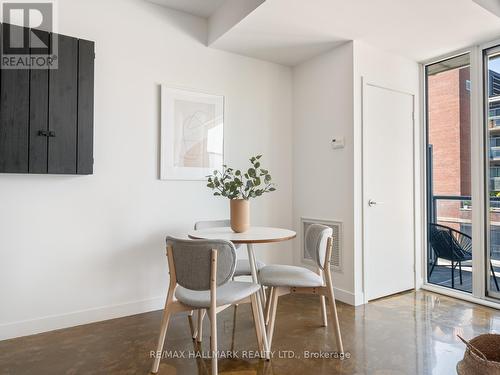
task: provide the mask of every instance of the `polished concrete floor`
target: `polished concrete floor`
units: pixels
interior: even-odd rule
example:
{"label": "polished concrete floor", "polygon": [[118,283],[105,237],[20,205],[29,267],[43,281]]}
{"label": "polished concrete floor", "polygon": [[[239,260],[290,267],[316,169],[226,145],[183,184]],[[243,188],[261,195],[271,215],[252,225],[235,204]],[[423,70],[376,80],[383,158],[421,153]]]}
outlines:
{"label": "polished concrete floor", "polygon": [[[357,308],[338,303],[345,350],[351,358],[341,360],[336,358],[325,359],[305,358],[307,352],[317,355],[336,351],[331,327],[320,327],[320,313],[318,296],[281,296],[278,307],[277,324],[273,344],[274,358],[268,362],[251,357],[258,354],[249,305],[239,306],[234,317],[234,308],[227,309],[219,315],[219,349],[239,357],[219,360],[219,373],[245,375],[267,374],[271,375],[314,374],[437,374],[442,375],[455,373],[455,365],[463,356],[464,346],[456,336],[468,338],[487,332],[500,332],[500,311],[461,301],[429,292],[420,291],[402,294],[375,301]],[[0,374],[51,374],[148,374],[152,361],[149,351],[154,350],[162,312],[153,312],[144,314],[66,329],[12,340],[0,341]],[[173,318],[167,336],[165,348],[170,357],[162,360],[159,374],[209,374],[210,360],[199,358],[199,348],[191,339],[190,321],[184,313]],[[205,321],[202,351],[209,351],[209,322]]]}

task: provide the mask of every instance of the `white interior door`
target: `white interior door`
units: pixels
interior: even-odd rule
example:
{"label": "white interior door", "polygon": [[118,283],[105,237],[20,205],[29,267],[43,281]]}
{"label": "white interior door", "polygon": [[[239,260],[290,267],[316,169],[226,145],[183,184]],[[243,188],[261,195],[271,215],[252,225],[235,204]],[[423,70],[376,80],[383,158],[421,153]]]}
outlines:
{"label": "white interior door", "polygon": [[363,191],[365,295],[367,301],[414,288],[414,264],[415,260],[414,245],[414,157],[413,153],[414,105],[415,96],[365,83],[363,93]]}

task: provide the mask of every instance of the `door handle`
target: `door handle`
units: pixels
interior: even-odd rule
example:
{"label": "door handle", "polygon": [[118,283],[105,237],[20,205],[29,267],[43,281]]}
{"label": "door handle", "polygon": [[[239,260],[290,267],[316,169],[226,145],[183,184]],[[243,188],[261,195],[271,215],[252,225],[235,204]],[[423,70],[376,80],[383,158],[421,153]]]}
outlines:
{"label": "door handle", "polygon": [[378,204],[382,204],[384,202],[379,202],[375,201],[372,199],[371,198],[368,202],[368,206],[370,207],[374,207],[378,205]]}

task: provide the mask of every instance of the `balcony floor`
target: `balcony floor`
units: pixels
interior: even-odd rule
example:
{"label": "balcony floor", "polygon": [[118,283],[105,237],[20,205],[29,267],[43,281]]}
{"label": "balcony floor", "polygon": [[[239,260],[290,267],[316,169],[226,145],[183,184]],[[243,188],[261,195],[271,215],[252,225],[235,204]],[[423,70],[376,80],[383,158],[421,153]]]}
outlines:
{"label": "balcony floor", "polygon": [[[430,283],[452,288],[452,284],[451,267],[448,265],[436,265],[430,278],[429,279]],[[472,271],[470,266],[462,266],[462,284],[460,284],[460,280],[458,267],[456,268],[454,276],[455,282],[454,289],[472,293]],[[494,267],[495,271],[497,275],[497,280],[500,286],[500,267]],[[495,291],[496,289],[493,278],[490,274],[491,289]]]}

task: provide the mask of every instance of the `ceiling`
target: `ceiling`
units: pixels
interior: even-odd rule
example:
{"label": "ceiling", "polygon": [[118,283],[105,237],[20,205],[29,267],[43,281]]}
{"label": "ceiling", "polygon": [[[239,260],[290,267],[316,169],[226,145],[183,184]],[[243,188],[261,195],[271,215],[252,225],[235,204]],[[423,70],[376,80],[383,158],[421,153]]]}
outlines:
{"label": "ceiling", "polygon": [[207,18],[211,16],[226,0],[148,0],[148,1],[177,10],[197,16]]}
{"label": "ceiling", "polygon": [[500,17],[500,1],[498,0],[472,0],[484,8]]}
{"label": "ceiling", "polygon": [[[482,42],[500,38],[500,17],[494,14],[494,8],[485,5],[497,3],[499,0],[316,0],[266,0],[254,10],[244,17],[209,46],[281,64],[293,66],[349,40],[359,40],[389,52],[404,56],[416,61],[422,61]],[[149,0],[183,11],[205,17],[212,15],[221,7],[225,0]]]}
{"label": "ceiling", "polygon": [[417,61],[421,61],[486,40],[500,38],[500,18],[489,12],[471,0],[282,0],[268,0],[214,43],[214,47],[288,65],[294,65],[328,49],[343,41],[350,40],[360,40],[378,47],[384,50],[396,53]]}

